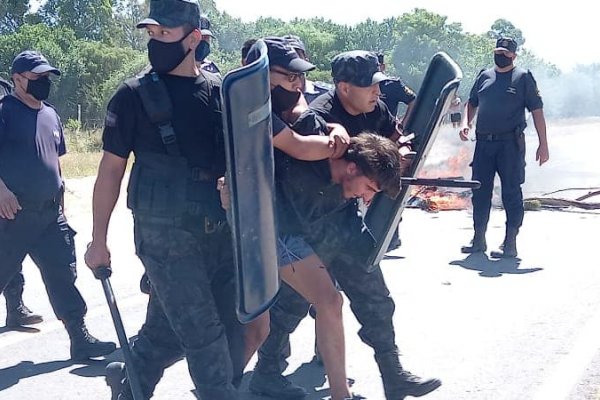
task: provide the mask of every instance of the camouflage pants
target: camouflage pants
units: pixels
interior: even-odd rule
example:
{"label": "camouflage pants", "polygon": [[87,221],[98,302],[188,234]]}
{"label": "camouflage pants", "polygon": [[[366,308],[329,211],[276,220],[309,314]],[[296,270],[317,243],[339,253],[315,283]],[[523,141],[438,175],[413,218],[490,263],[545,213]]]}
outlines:
{"label": "camouflage pants", "polygon": [[[356,216],[356,209],[350,208],[341,212],[333,219],[322,225],[328,230],[315,235],[310,241],[315,251],[328,267],[331,274],[349,299],[351,309],[361,325],[358,336],[368,345],[373,348],[376,354],[385,354],[396,351],[393,317],[395,305],[385,282],[381,269],[377,267],[373,272],[367,273],[364,266],[354,260],[357,249],[365,248],[356,244],[360,238],[356,234],[350,239],[340,232],[344,231],[359,232],[363,221]],[[256,369],[263,373],[283,373],[287,366],[286,359],[289,355],[289,334],[293,332],[307,313],[309,304],[289,286],[283,284],[278,300],[270,311],[271,322],[269,336],[259,351]]]}
{"label": "camouflage pants", "polygon": [[234,371],[241,373],[243,353],[243,331],[235,313],[235,287],[231,235],[225,224],[208,234],[205,230],[204,218],[193,217],[179,218],[169,218],[135,215],[135,240],[137,253],[144,265],[152,286],[152,293],[148,307],[146,320],[132,349],[145,396],[149,398],[166,368],[182,356],[186,357],[190,374],[201,399],[227,400],[239,398],[233,385]]}

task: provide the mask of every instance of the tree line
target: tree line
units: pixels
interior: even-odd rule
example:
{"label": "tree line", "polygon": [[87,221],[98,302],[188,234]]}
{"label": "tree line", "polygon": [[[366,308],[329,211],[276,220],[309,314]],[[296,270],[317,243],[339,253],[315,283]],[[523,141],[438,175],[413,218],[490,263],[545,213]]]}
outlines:
{"label": "tree line", "polygon": [[[202,12],[210,18],[216,38],[211,44],[212,50],[210,57],[224,73],[240,65],[240,47],[245,40],[270,35],[297,34],[306,43],[310,60],[319,68],[310,75],[312,80],[330,82],[330,61],[334,55],[347,50],[360,49],[382,52],[385,56],[389,74],[401,77],[414,89],[418,89],[430,59],[437,51],[445,51],[458,62],[464,72],[464,80],[460,90],[461,97],[466,98],[471,84],[480,70],[492,64],[491,50],[497,37],[501,35],[512,36],[521,46],[517,64],[531,69],[539,80],[551,79],[553,83],[560,78],[576,80],[528,50],[522,32],[509,21],[504,19],[497,20],[486,33],[476,34],[465,32],[460,23],[450,23],[446,17],[421,9],[379,21],[368,20],[352,26],[340,24],[319,17],[288,21],[272,18],[263,18],[250,22],[244,22],[216,9],[214,0],[200,0]],[[101,124],[107,102],[119,83],[142,70],[147,65],[145,32],[135,28],[135,23],[147,15],[149,0],[48,0],[35,11],[31,9],[29,0],[1,0],[0,5],[0,76],[8,77],[13,57],[24,49],[36,49],[45,54],[63,73],[54,88],[51,99],[64,119],[77,120],[79,109],[83,126],[97,126]],[[584,95],[590,97],[589,101],[572,102],[565,98],[552,103],[549,109],[553,117],[599,115],[600,84],[598,79],[591,79],[600,75],[600,65],[581,66],[574,72],[590,78]]]}

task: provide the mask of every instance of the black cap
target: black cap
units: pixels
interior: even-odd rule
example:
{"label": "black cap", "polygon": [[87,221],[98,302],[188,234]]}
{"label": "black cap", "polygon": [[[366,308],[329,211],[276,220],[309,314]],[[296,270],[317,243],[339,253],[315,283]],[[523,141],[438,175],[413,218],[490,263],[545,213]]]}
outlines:
{"label": "black cap", "polygon": [[332,68],[332,76],[335,82],[347,82],[360,87],[366,87],[371,86],[385,80],[389,79],[386,75],[379,71],[379,64],[377,54],[367,51],[357,50],[342,53],[334,57],[331,64]]}
{"label": "black cap", "polygon": [[60,75],[61,73],[58,69],[50,65],[47,59],[40,53],[36,51],[26,50],[17,55],[13,61],[11,68],[11,73],[17,73],[30,72],[38,74],[49,72],[53,73],[56,75]]}
{"label": "black cap", "polygon": [[306,53],[306,49],[305,45],[299,36],[289,34],[282,37],[292,46],[290,47],[294,48],[296,50],[300,50]]}
{"label": "black cap", "polygon": [[516,53],[518,45],[514,39],[506,37],[502,37],[497,40],[496,45],[496,49],[495,47],[494,51],[507,51],[512,53]]}
{"label": "black cap", "polygon": [[210,36],[214,38],[215,37],[211,30],[211,24],[209,19],[205,16],[201,16],[200,19],[200,24],[201,34],[204,36]]}
{"label": "black cap", "polygon": [[148,17],[137,24],[137,28],[143,28],[149,25],[160,25],[171,28],[182,26],[188,24],[195,28],[200,28],[200,8],[198,0],[151,0],[150,7],[150,12]]}
{"label": "black cap", "polygon": [[[283,37],[267,37],[263,39],[267,47],[270,66],[279,66],[292,72],[301,73],[310,71],[316,68],[314,65],[300,58],[292,46]],[[260,55],[254,45],[250,50],[246,59],[247,63],[249,64],[257,59]]]}

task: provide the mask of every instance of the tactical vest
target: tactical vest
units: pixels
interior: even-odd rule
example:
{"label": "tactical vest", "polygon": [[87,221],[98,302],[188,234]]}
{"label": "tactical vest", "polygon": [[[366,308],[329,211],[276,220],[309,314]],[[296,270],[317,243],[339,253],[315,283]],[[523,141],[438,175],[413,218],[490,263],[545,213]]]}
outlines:
{"label": "tactical vest", "polygon": [[[187,159],[182,156],[172,123],[173,107],[166,86],[156,73],[150,73],[141,77],[128,80],[124,83],[139,95],[145,112],[150,121],[156,128],[166,149],[166,154],[147,152],[136,152],[136,156],[129,180],[127,205],[136,214],[147,214],[156,216],[173,217],[185,215],[200,215],[223,221],[226,215],[220,206],[219,194],[216,189],[216,181],[221,173],[218,166],[211,170],[189,166]],[[208,74],[202,73],[208,85],[210,108],[219,107],[220,101],[218,94],[218,81]],[[216,119],[212,122],[219,147],[223,145],[222,133],[219,128],[221,124],[214,115],[208,117]]]}

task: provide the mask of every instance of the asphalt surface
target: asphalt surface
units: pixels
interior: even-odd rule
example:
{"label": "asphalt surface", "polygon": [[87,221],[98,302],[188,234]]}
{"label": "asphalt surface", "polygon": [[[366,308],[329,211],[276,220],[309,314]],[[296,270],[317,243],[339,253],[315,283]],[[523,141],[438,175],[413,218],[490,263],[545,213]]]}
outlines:
{"label": "asphalt surface", "polygon": [[[395,322],[397,342],[402,352],[404,366],[419,375],[440,377],[443,387],[425,398],[434,400],[463,399],[490,400],[545,399],[599,400],[600,383],[600,261],[598,257],[600,212],[569,212],[549,211],[527,212],[519,241],[519,260],[491,260],[485,255],[463,256],[459,250],[471,237],[471,218],[468,211],[452,211],[433,214],[417,210],[406,210],[401,229],[402,246],[381,264],[388,284],[396,303]],[[24,267],[26,278],[25,300],[28,306],[45,317],[45,322],[25,331],[11,331],[2,326],[5,318],[4,307],[0,303],[0,400],[45,399],[110,399],[110,391],[104,380],[105,359],[83,364],[69,362],[68,338],[62,326],[54,317],[36,267],[27,259]],[[83,264],[84,249],[91,236],[90,196],[93,178],[68,181],[67,212],[70,222],[79,233],[76,238],[79,263],[78,285],[88,304],[87,322],[92,333],[102,339],[117,341],[101,287]],[[114,272],[112,281],[129,336],[135,334],[143,321],[147,297],[139,292],[138,283],[143,270],[133,251],[131,216],[121,200],[111,223],[110,235]],[[357,380],[353,390],[370,399],[384,399],[378,371],[370,349],[357,337],[358,325],[346,303],[345,316],[349,376]],[[286,374],[311,391],[310,400],[326,398],[328,391],[322,368],[311,362],[314,336],[314,322],[307,318],[292,337],[292,358]],[[194,399],[185,361],[181,361],[167,371],[156,391],[155,399]],[[504,213],[495,209],[489,228],[488,243],[491,248],[501,242],[504,231]],[[558,158],[547,172],[560,171],[561,162]],[[242,399],[261,399],[246,392]],[[120,358],[118,352],[109,357],[108,361]],[[600,168],[588,178],[598,177]],[[247,374],[251,374],[253,360]]]}

